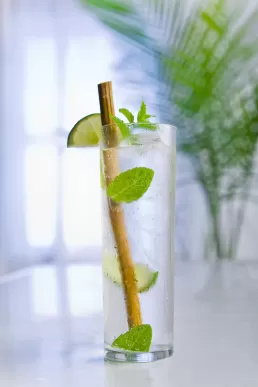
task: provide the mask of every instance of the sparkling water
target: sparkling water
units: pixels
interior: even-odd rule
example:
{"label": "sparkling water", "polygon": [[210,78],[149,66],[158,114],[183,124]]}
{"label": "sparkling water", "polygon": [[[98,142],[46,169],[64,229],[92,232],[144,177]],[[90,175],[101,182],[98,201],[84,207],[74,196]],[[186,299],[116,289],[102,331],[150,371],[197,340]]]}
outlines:
{"label": "sparkling water", "polygon": [[[119,161],[120,172],[126,171],[135,167],[145,167],[150,168],[155,172],[152,182],[146,193],[138,200],[131,203],[123,203],[121,207],[124,212],[127,237],[129,241],[132,259],[135,264],[139,263],[146,264],[151,271],[159,273],[156,283],[147,291],[139,294],[140,304],[143,324],[151,324],[153,335],[150,352],[172,351],[173,345],[173,271],[174,249],[174,218],[175,146],[174,137],[167,131],[173,129],[169,127],[164,132],[160,131],[156,132],[147,131],[138,135],[137,141],[139,145],[123,146],[116,147],[116,154]],[[129,329],[127,323],[126,307],[123,290],[104,274],[104,299],[105,345],[109,349],[114,339]],[[115,246],[113,233],[109,217],[108,202],[105,190],[103,190],[103,256],[115,256],[117,252]]]}

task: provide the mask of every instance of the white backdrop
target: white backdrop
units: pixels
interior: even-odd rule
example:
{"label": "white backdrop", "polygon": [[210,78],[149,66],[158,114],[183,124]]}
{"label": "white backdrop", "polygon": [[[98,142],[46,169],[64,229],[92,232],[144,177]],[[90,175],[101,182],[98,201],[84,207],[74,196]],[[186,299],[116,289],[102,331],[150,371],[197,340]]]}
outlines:
{"label": "white backdrop", "polygon": [[[83,256],[94,256],[100,245],[100,204],[98,164],[98,153],[97,149],[74,153],[66,151],[65,146],[67,134],[75,122],[83,116],[98,111],[97,83],[114,78],[112,73],[111,64],[115,55],[111,39],[98,22],[81,10],[75,1],[15,0],[1,0],[1,16],[5,25],[1,36],[1,78],[3,85],[0,103],[2,115],[1,146],[2,150],[1,177],[1,205],[2,213],[1,222],[2,261],[10,267],[22,266],[42,258],[49,259],[56,258],[61,251],[62,256],[72,256],[74,251],[80,249]],[[76,189],[80,181],[81,190]]]}

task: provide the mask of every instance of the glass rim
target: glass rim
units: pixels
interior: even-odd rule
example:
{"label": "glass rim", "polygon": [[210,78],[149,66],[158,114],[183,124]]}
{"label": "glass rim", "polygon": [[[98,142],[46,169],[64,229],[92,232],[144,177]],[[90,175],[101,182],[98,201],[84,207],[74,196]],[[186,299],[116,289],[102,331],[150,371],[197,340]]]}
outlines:
{"label": "glass rim", "polygon": [[[166,123],[157,123],[149,122],[148,124],[155,126],[169,127],[173,129],[175,131],[177,131],[177,127],[175,125]],[[146,122],[139,122],[137,123],[125,123],[126,126],[131,127],[138,127],[144,129],[143,125],[146,125]],[[110,124],[102,125],[102,129],[109,128],[118,125],[115,123]],[[148,130],[147,128],[146,130]]]}

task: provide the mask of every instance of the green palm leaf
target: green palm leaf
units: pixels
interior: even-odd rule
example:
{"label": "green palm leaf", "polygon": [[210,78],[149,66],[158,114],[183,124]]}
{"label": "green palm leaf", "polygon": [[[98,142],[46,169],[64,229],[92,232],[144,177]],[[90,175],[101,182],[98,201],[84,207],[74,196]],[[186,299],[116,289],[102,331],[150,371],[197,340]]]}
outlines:
{"label": "green palm leaf", "polygon": [[[223,198],[233,198],[239,196],[239,192],[245,192],[244,199],[248,200],[248,188],[254,172],[258,139],[258,78],[256,69],[258,65],[258,38],[257,33],[258,9],[248,13],[246,3],[239,7],[230,8],[225,0],[212,0],[189,9],[188,2],[183,0],[142,0],[138,5],[133,1],[122,2],[111,0],[87,0],[87,4],[106,26],[131,42],[131,51],[118,66],[123,76],[124,86],[132,85],[143,90],[148,90],[150,85],[155,88],[157,104],[162,120],[174,123],[178,128],[178,150],[191,159],[196,179],[202,186],[214,223],[214,235],[219,239],[219,234],[217,218]],[[231,239],[229,251],[233,252],[232,243],[237,238],[235,234]],[[217,239],[218,254],[221,254],[222,246]],[[243,214],[236,215],[236,219],[243,220]]]}

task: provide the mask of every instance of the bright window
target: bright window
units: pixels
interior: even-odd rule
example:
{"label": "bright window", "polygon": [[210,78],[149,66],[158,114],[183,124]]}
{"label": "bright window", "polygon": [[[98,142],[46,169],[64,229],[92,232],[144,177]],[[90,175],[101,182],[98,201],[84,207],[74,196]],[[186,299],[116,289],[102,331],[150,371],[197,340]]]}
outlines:
{"label": "bright window", "polygon": [[[55,243],[61,243],[66,251],[75,251],[84,247],[100,246],[101,232],[100,209],[99,170],[99,149],[66,150],[66,140],[67,134],[77,120],[90,113],[99,111],[97,88],[97,83],[112,78],[109,63],[112,59],[112,50],[103,36],[89,37],[73,37],[69,36],[66,41],[59,44],[58,38],[48,38],[34,37],[28,38],[24,55],[24,124],[27,144],[24,151],[25,200],[26,232],[27,243],[32,247],[49,248]],[[86,48],[90,46],[90,53]],[[104,63],[103,57],[107,58]]]}

